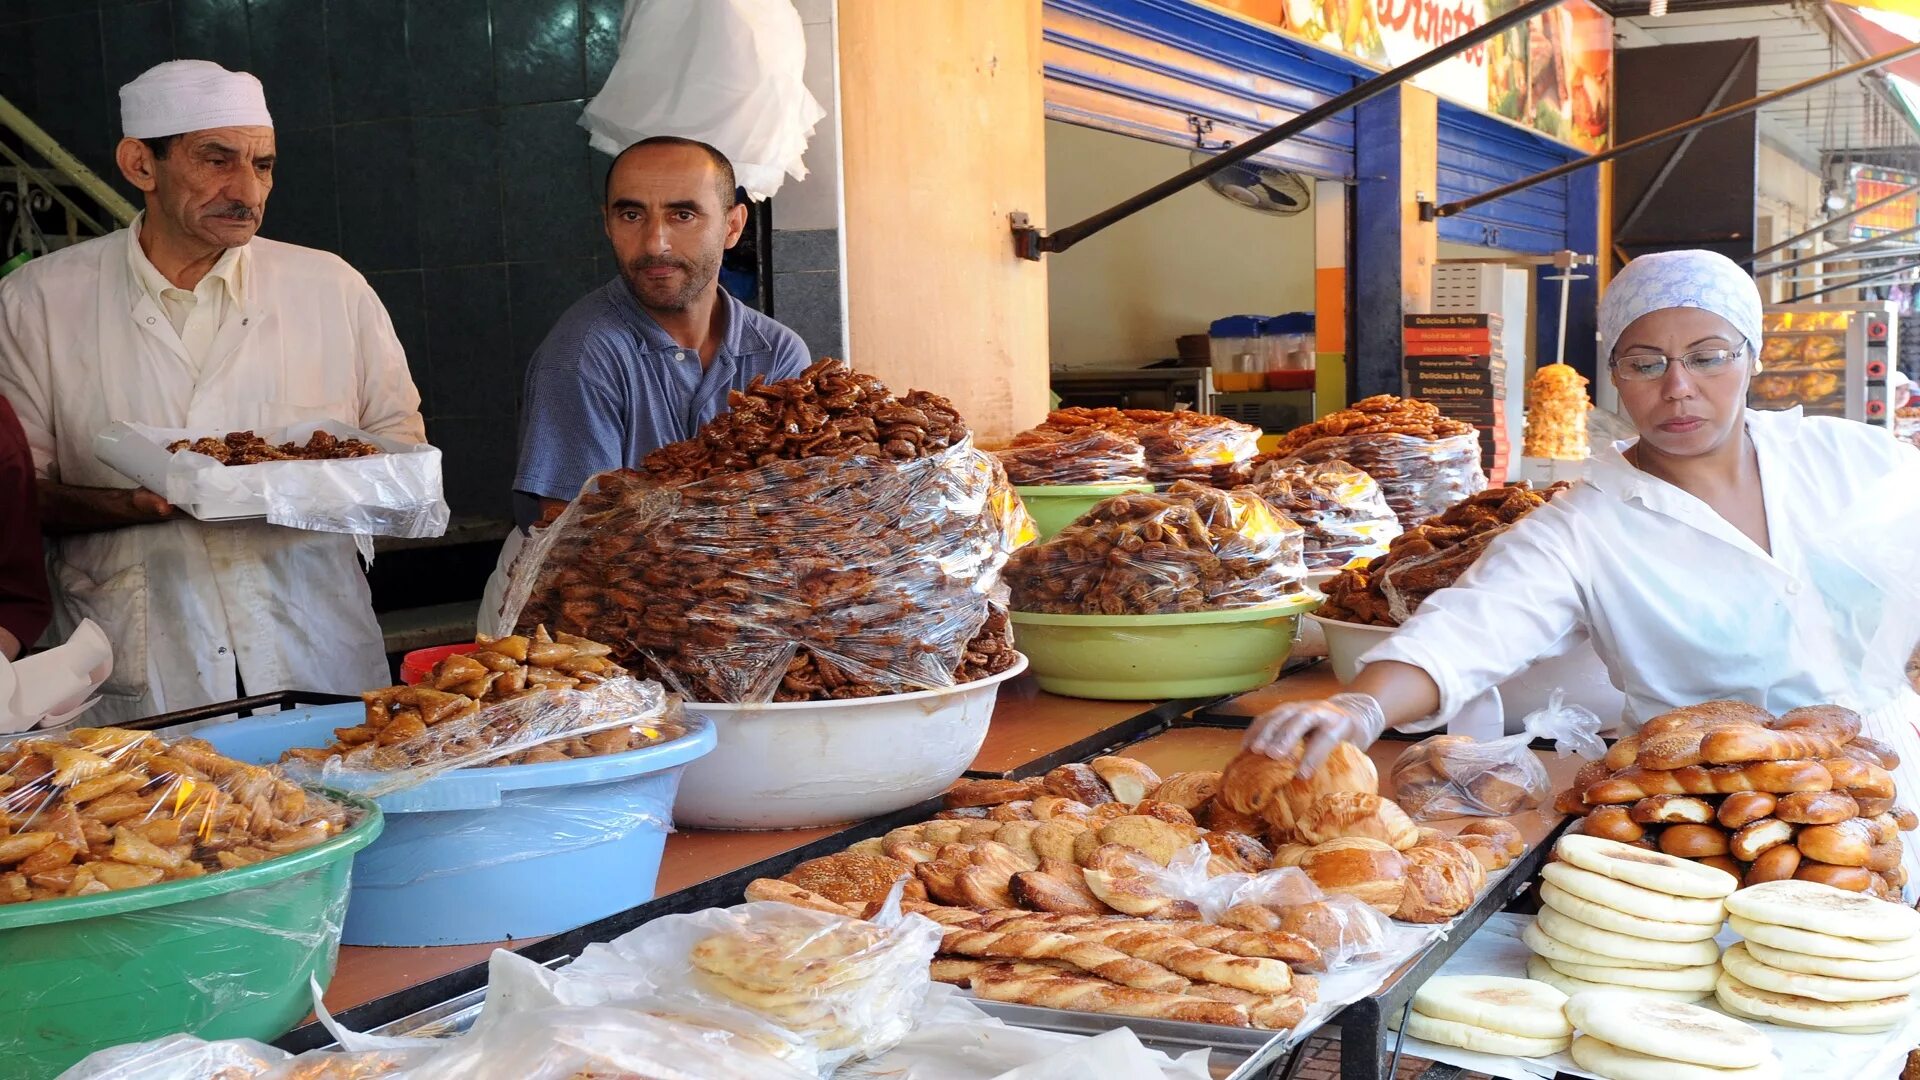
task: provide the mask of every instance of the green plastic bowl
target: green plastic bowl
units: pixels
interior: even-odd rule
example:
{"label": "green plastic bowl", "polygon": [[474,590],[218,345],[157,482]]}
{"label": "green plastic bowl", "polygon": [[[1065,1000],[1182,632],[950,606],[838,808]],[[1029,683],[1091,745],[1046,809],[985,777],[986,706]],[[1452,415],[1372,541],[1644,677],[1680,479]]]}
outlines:
{"label": "green plastic bowl", "polygon": [[1016,647],[1030,658],[1031,670],[1042,690],[1065,696],[1106,700],[1155,700],[1214,696],[1256,689],[1276,679],[1295,640],[1301,615],[1323,602],[1318,593],[1257,607],[1156,615],[1082,615],[1011,612]]}
{"label": "green plastic bowl", "polygon": [[331,795],[363,812],[362,820],[336,838],[294,854],[197,878],[90,896],[0,906],[0,1077],[37,1080],[54,1077],[93,1051],[183,1032],[211,1040],[247,1037],[269,1042],[297,1025],[311,1010],[310,976],[325,986],[333,973],[348,896],[353,856],[382,832],[383,815],[371,802],[351,796]]}
{"label": "green plastic bowl", "polygon": [[1129,493],[1150,493],[1156,489],[1151,483],[1115,483],[1110,484],[1044,486],[1016,486],[1015,491],[1036,523],[1041,541],[1051,538],[1099,502],[1117,495]]}

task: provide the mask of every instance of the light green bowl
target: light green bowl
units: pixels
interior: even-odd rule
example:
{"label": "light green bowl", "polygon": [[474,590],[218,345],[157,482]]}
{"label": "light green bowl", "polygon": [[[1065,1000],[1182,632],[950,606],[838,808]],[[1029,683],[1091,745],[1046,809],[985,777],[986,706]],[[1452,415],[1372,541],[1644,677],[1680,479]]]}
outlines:
{"label": "light green bowl", "polygon": [[1294,642],[1301,615],[1321,604],[1323,597],[1314,592],[1272,604],[1247,608],[1155,615],[1079,615],[1011,612],[1016,645],[1027,657],[1040,688],[1063,696],[1107,700],[1154,700],[1216,696],[1256,689],[1276,679]]}
{"label": "light green bowl", "polygon": [[1044,540],[1052,537],[1098,503],[1113,496],[1129,493],[1148,493],[1155,490],[1151,483],[1116,483],[1110,484],[1043,486],[1018,486],[1014,489],[1039,528],[1039,539]]}

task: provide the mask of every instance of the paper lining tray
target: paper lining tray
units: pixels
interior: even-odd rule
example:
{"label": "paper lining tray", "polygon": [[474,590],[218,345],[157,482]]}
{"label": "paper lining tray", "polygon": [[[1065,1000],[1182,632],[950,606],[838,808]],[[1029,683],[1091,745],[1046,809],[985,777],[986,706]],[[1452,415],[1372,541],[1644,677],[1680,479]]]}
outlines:
{"label": "paper lining tray", "polygon": [[[1301,1034],[1080,1012],[971,999],[976,1006],[1010,1026],[1089,1036],[1128,1026],[1145,1046],[1176,1056],[1200,1048],[1210,1049],[1209,1068],[1217,1080],[1251,1080],[1282,1058],[1294,1044],[1308,1036],[1317,1025],[1309,1024]],[[380,1036],[443,1037],[463,1033],[471,1028],[483,1009],[486,990],[481,988],[368,1032]],[[322,1049],[339,1049],[337,1043]]]}

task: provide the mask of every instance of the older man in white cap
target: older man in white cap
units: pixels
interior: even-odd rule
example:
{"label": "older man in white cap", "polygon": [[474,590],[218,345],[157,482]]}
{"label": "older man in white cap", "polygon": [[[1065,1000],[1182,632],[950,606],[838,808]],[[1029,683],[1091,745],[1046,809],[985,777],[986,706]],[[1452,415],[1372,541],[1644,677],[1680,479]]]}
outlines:
{"label": "older man in white cap", "polygon": [[0,282],[0,390],[18,413],[33,453],[55,592],[54,636],[64,638],[85,617],[107,630],[117,662],[93,717],[109,722],[231,699],[241,690],[305,689],[354,693],[386,682],[384,648],[352,537],[251,523],[208,524],[194,521],[95,458],[92,438],[114,420],[187,430],[266,429],[328,418],[403,441],[425,440],[418,395],[386,311],[364,278],[332,254],[255,237],[274,178],[275,136],[259,80],[202,60],[158,64],[120,89],[123,132],[116,163],[146,204],[129,228],[34,260]]}

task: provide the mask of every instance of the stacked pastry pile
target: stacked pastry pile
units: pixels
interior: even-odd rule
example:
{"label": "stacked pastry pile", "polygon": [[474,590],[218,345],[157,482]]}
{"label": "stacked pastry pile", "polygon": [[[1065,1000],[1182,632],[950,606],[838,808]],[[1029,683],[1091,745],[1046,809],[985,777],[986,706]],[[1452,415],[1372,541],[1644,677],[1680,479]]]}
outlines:
{"label": "stacked pastry pile", "polygon": [[1564,1014],[1581,1035],[1572,1041],[1571,1056],[1580,1067],[1608,1080],[1777,1080],[1783,1074],[1767,1035],[1743,1022],[1695,1005],[1655,999],[1636,992],[1590,991],[1572,995]]}
{"label": "stacked pastry pile", "polygon": [[1308,465],[1269,461],[1256,470],[1247,485],[1275,511],[1303,528],[1305,564],[1310,572],[1335,571],[1385,555],[1391,540],[1403,530],[1375,480],[1360,470],[1340,461]]}
{"label": "stacked pastry pile", "polygon": [[1568,364],[1542,365],[1529,380],[1526,389],[1527,412],[1524,439],[1524,456],[1554,460],[1579,461],[1589,457],[1587,414],[1591,406],[1586,390],[1589,381]]}
{"label": "stacked pastry pile", "polygon": [[1183,480],[1164,493],[1130,493],[1103,500],[1055,536],[1014,552],[1004,573],[1016,611],[1108,615],[1137,615],[1231,609],[1273,603],[1301,593],[1304,586],[1303,531],[1250,491],[1225,492]]}
{"label": "stacked pastry pile", "polygon": [[1190,411],[1070,407],[1054,411],[1037,427],[1017,436],[999,456],[1013,483],[1025,485],[1059,485],[1128,482],[1144,479],[1160,484],[1186,480],[1207,482],[1252,459],[1256,453],[1260,429],[1223,417]]}
{"label": "stacked pastry pile", "polygon": [[313,460],[333,460],[380,455],[384,452],[378,446],[353,437],[339,438],[323,430],[313,432],[305,445],[289,442],[274,446],[253,431],[231,431],[221,438],[205,437],[193,440],[177,440],[166,447],[169,453],[187,451],[202,454],[228,466],[250,465],[272,461]]}
{"label": "stacked pastry pile", "polygon": [[1920,913],[1813,882],[1781,880],[1742,889],[1727,900],[1731,925],[1745,940],[1727,949],[1715,991],[1719,1004],[1734,1015],[1802,1027],[1863,1032],[1888,1030],[1905,1020],[1916,1009],[1915,992],[1920,989]]}
{"label": "stacked pastry pile", "polygon": [[1713,939],[1725,917],[1725,899],[1737,885],[1730,877],[1710,867],[1628,845],[1570,833],[1555,844],[1555,860],[1543,868],[1542,909],[1522,933],[1523,940],[1536,955],[1529,963],[1529,975],[1573,994],[1585,989],[1628,988],[1650,995],[1692,1001],[1710,995],[1720,971],[1720,949]]}
{"label": "stacked pastry pile", "polygon": [[1715,866],[1747,885],[1789,878],[1818,882],[1894,900],[1907,880],[1900,832],[1920,826],[1920,817],[1893,805],[1896,793],[1891,772],[1901,760],[1890,747],[1859,735],[1860,717],[1838,706],[1805,706],[1775,718],[1758,707],[1730,700],[1681,708],[1650,720],[1638,734],[1618,741],[1603,760],[1585,766],[1555,804],[1564,813],[1586,812],[1579,829],[1589,835],[1634,844]]}
{"label": "stacked pastry pile", "polygon": [[1404,1025],[1397,1011],[1387,1017],[1390,1028],[1427,1041],[1483,1053],[1537,1059],[1569,1048],[1574,1029],[1565,1012],[1569,996],[1545,982],[1495,976],[1436,976],[1427,980],[1414,994]]}
{"label": "stacked pastry pile", "polygon": [[1245,482],[1260,466],[1273,461],[1310,464],[1340,460],[1360,469],[1378,481],[1386,500],[1403,526],[1410,528],[1486,487],[1486,475],[1481,469],[1478,433],[1471,425],[1443,417],[1437,407],[1420,400],[1378,394],[1285,434],[1273,450],[1215,480],[1224,487]]}
{"label": "stacked pastry pile", "polygon": [[[904,967],[889,944],[889,931],[866,921],[838,921],[824,926],[807,921],[741,920],[734,928],[699,940],[688,955],[693,981],[700,988],[746,1008],[803,1037],[821,1050],[841,1050],[868,1042],[890,1045],[905,1035],[923,989],[918,963]],[[885,1030],[872,1030],[877,1021]]]}
{"label": "stacked pastry pile", "polygon": [[1318,614],[1326,618],[1369,625],[1396,626],[1408,619],[1429,594],[1452,585],[1474,563],[1489,544],[1509,526],[1541,506],[1569,485],[1560,482],[1539,493],[1526,482],[1488,489],[1411,528],[1392,541],[1386,554],[1363,568],[1348,569],[1325,586],[1327,601]]}
{"label": "stacked pastry pile", "polygon": [[[1423,922],[1444,921],[1470,905],[1492,869],[1504,867],[1525,848],[1517,830],[1503,821],[1476,821],[1458,838],[1419,828],[1378,791],[1372,763],[1356,748],[1344,744],[1312,778],[1300,779],[1291,764],[1245,754],[1222,772],[1187,772],[1162,779],[1137,760],[1113,756],[1062,767],[1034,780],[978,780],[956,785],[939,820],[897,829],[841,853],[802,863],[782,879],[754,881],[746,896],[845,914],[864,914],[904,877],[907,906],[948,927],[935,976],[970,986],[981,996],[1073,1009],[1264,1027],[1290,1027],[1313,999],[1311,972],[1326,970],[1328,958],[1377,954],[1385,924],[1375,911]],[[1205,924],[1193,902],[1167,894],[1142,868],[1141,859],[1165,866],[1197,843],[1206,845],[1211,875],[1298,865],[1326,896],[1296,903],[1239,903]]]}

